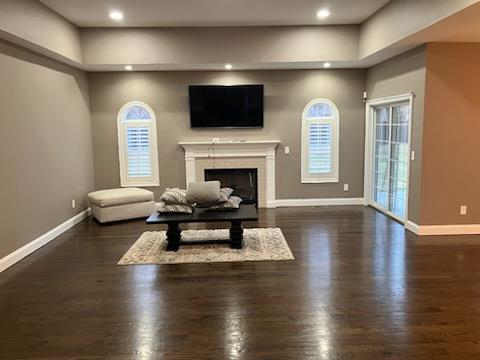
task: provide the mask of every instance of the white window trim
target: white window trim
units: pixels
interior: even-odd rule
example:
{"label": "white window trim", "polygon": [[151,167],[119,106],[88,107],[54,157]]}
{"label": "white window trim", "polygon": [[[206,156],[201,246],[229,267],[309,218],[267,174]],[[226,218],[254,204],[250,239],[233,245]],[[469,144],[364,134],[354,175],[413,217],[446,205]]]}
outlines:
{"label": "white window trim", "polygon": [[[131,187],[138,186],[142,187],[153,186],[159,186],[159,176],[158,153],[157,140],[156,117],[154,112],[151,107],[144,103],[139,101],[131,101],[124,105],[118,113],[117,120],[117,125],[118,145],[119,155],[120,173],[121,187]],[[150,151],[152,172],[152,176],[148,179],[144,179],[128,177],[127,164],[127,150],[125,142],[125,132],[128,124],[143,125],[147,125],[149,128],[150,140]],[[151,120],[143,120],[124,122],[123,117],[125,111],[132,106],[140,106],[146,109],[151,114]]]}
{"label": "white window trim", "polygon": [[[339,182],[339,150],[340,128],[340,114],[336,105],[330,100],[323,98],[317,98],[308,103],[304,109],[302,114],[301,147],[301,183],[335,183]],[[308,171],[309,166],[308,161],[308,123],[313,121],[319,123],[331,123],[333,126],[333,145],[332,172],[328,174],[321,174],[311,175]],[[325,103],[332,107],[337,114],[336,118],[310,118],[307,120],[308,111],[310,107],[319,102]]]}

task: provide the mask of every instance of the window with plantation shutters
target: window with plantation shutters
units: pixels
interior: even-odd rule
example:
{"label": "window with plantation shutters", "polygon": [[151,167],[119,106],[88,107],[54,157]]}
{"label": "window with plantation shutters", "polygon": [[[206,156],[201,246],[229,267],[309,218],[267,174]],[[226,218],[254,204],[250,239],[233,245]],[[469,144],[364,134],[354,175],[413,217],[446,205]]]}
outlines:
{"label": "window with plantation shutters", "polygon": [[308,104],[304,110],[302,118],[302,183],[338,182],[338,147],[339,125],[339,114],[337,108],[331,101],[324,99],[316,99]]}
{"label": "window with plantation shutters", "polygon": [[155,116],[152,110],[148,105],[138,102],[131,102],[123,106],[119,112],[117,120],[120,168],[121,186],[125,187],[132,186],[159,186],[158,159],[156,131],[156,121]]}

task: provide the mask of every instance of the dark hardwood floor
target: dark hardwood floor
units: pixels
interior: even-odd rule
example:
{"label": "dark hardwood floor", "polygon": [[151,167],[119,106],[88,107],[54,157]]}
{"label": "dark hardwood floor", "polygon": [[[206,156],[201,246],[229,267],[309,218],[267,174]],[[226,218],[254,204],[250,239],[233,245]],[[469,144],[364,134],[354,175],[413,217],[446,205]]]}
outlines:
{"label": "dark hardwood floor", "polygon": [[116,266],[117,262],[143,231],[154,229],[142,220],[102,226],[90,219],[79,224],[49,244],[0,275],[0,359],[176,359],[439,359],[480,359],[480,236],[417,237],[405,231],[402,226],[369,208],[360,207],[292,208],[260,211],[259,223],[246,223],[247,227],[281,227],[295,257],[296,261],[208,264]]}

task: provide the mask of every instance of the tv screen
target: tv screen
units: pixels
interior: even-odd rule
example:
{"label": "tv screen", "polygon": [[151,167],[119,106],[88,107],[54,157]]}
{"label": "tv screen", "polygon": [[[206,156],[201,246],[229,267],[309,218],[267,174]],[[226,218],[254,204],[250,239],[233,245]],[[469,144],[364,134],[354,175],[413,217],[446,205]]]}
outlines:
{"label": "tv screen", "polygon": [[263,127],[263,85],[242,85],[232,86],[210,85],[193,85],[189,87],[190,109],[191,128],[248,128]]}

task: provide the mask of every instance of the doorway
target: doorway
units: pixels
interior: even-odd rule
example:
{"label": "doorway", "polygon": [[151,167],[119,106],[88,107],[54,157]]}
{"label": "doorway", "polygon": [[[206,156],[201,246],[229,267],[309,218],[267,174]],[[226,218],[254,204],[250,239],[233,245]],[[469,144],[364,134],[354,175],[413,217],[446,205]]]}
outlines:
{"label": "doorway", "polygon": [[411,155],[410,151],[412,100],[412,94],[367,101],[367,128],[366,147],[365,192],[367,205],[371,206],[403,223],[407,222],[408,212],[409,168]]}

